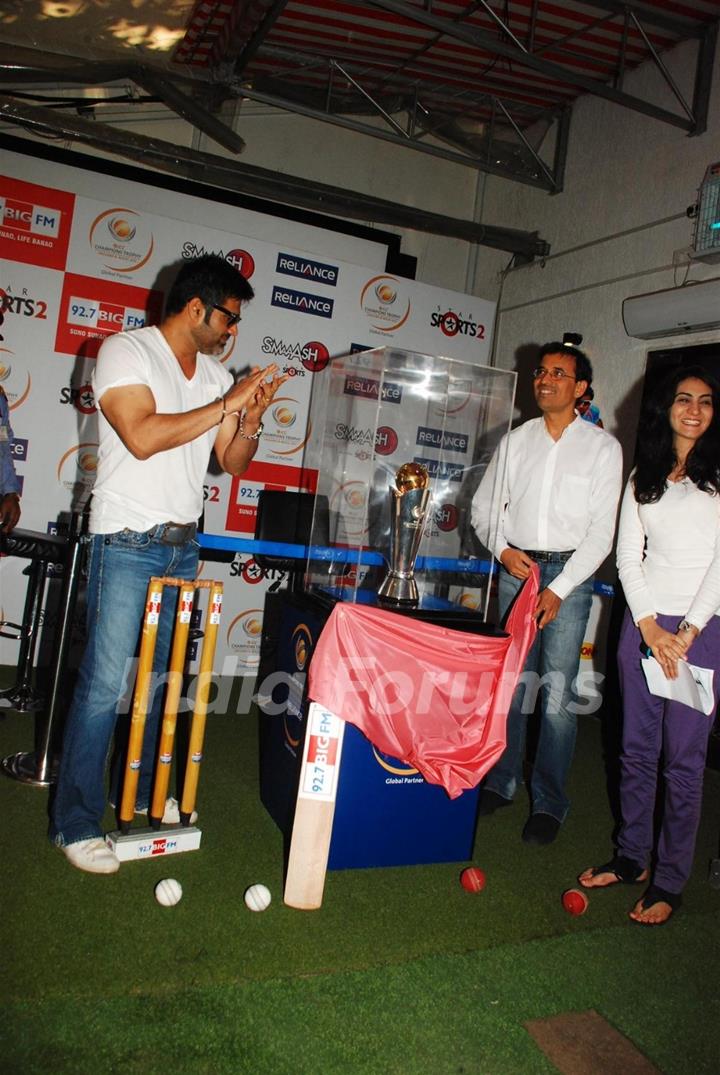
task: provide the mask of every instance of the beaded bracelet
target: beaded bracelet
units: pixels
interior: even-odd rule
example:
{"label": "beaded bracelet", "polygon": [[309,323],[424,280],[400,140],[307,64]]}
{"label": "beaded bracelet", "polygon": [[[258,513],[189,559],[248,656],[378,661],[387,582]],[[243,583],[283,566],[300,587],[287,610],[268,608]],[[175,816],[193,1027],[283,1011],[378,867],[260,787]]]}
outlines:
{"label": "beaded bracelet", "polygon": [[253,440],[258,440],[263,433],[264,425],[261,421],[258,428],[254,434],[245,434],[244,429],[244,421],[245,415],[241,414],[239,417],[239,423],[236,435],[242,439]]}

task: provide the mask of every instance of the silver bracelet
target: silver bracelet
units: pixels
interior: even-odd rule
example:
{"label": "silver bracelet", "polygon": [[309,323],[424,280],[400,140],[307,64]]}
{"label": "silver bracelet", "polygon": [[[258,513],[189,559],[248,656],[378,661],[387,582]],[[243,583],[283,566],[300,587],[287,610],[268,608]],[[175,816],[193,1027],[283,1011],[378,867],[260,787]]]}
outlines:
{"label": "silver bracelet", "polygon": [[221,424],[226,416],[227,412],[225,396],[218,396],[213,402],[222,402],[222,413],[220,418],[217,424]]}
{"label": "silver bracelet", "polygon": [[236,435],[242,439],[253,440],[258,440],[263,433],[264,425],[261,421],[258,428],[254,434],[247,435],[244,431],[244,419],[245,415],[241,414],[239,417],[239,422]]}

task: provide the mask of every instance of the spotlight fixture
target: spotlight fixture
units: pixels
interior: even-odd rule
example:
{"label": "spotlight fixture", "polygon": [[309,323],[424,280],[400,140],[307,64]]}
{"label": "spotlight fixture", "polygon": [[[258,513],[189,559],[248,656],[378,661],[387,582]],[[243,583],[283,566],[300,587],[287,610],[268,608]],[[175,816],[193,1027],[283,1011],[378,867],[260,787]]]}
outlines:
{"label": "spotlight fixture", "polygon": [[581,345],[583,338],[581,334],[565,332],[563,335],[562,341],[563,345],[569,347],[574,346],[578,347]]}

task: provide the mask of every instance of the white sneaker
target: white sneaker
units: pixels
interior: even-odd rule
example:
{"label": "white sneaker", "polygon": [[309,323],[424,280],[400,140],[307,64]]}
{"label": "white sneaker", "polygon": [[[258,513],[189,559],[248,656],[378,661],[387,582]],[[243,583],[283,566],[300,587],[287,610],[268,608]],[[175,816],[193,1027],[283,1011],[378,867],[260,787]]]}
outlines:
{"label": "white sneaker", "polygon": [[70,863],[77,868],[87,872],[101,874],[111,874],[118,871],[120,863],[116,855],[101,837],[97,837],[79,841],[66,846],[61,849]]}
{"label": "white sneaker", "polygon": [[[161,820],[163,824],[171,824],[175,825],[180,824],[180,809],[178,801],[172,797],[168,797],[166,801],[163,816]],[[193,810],[190,816],[190,824],[195,824],[198,817],[197,811]],[[149,811],[145,810],[136,810],[135,814],[147,816]]]}

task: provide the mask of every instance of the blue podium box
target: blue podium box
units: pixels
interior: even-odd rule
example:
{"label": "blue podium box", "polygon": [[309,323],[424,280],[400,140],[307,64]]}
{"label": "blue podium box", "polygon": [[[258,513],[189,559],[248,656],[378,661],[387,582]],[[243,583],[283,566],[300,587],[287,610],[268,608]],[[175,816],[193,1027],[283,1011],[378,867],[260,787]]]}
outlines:
{"label": "blue podium box", "polygon": [[[472,855],[479,790],[471,789],[452,801],[442,787],[428,783],[413,767],[376,749],[357,727],[346,725],[328,869],[339,869],[467,861]],[[289,842],[291,833],[303,745],[307,699],[307,673],[315,645],[330,610],[310,595],[287,593],[278,616],[274,671],[261,683],[260,714],[260,785],[262,802]]]}

